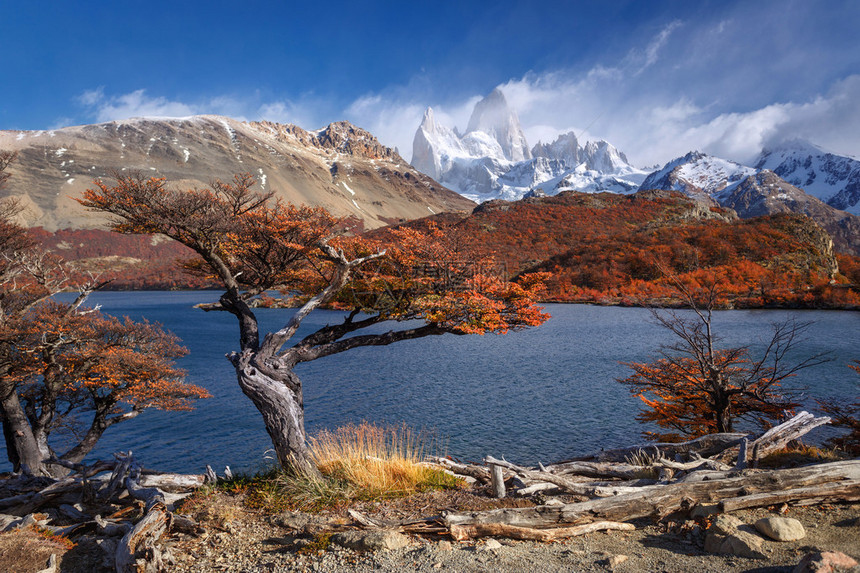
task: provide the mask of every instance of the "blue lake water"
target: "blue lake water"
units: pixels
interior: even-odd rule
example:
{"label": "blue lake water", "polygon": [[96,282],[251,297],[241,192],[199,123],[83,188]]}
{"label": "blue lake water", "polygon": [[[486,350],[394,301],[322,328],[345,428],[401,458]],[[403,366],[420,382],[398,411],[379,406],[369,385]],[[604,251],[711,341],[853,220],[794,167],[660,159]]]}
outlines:
{"label": "blue lake water", "polygon": [[[474,461],[488,454],[522,463],[549,462],[599,449],[640,443],[643,426],[634,419],[640,403],[617,381],[631,372],[622,362],[652,360],[659,345],[673,341],[668,332],[656,325],[646,309],[574,305],[546,305],[552,318],[541,327],[500,336],[437,336],[380,347],[360,348],[298,366],[296,370],[304,383],[307,432],[365,420],[432,430],[444,441],[446,454]],[[110,428],[90,459],[109,459],[112,452],[132,449],[145,466],[167,471],[200,473],[208,463],[221,472],[226,464],[235,470],[257,470],[266,467],[270,442],[257,412],[238,387],[232,367],[223,355],[238,348],[238,331],[234,317],[226,313],[205,313],[192,307],[194,303],[218,300],[217,292],[107,292],[94,294],[89,301],[108,313],[159,322],[181,338],[191,353],[179,362],[189,373],[189,381],[207,388],[214,398],[199,401],[194,412],[146,411],[135,419]],[[770,324],[791,317],[815,323],[795,350],[798,357],[824,351],[832,352],[834,361],[802,371],[790,384],[807,388],[807,408],[815,410],[814,397],[834,396],[848,401],[858,394],[858,376],[845,365],[860,356],[860,313],[840,311],[760,311],[719,311],[714,322],[726,345],[748,344],[760,349],[771,335]],[[343,313],[318,310],[305,321],[299,335],[342,320]],[[283,327],[293,310],[258,310],[262,332]],[[0,471],[11,469],[3,454]]]}

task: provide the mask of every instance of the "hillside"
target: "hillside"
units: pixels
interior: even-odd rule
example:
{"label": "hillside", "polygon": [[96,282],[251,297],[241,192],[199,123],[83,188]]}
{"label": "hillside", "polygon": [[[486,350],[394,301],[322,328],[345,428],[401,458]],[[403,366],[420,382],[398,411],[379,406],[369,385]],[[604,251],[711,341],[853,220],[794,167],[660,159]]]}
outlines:
{"label": "hillside", "polygon": [[654,189],[678,191],[703,203],[732,208],[742,219],[780,213],[799,213],[809,217],[824,228],[831,235],[836,251],[860,257],[860,217],[836,208],[802,189],[786,181],[771,170],[753,168],[698,152],[691,152],[666,164],[663,168],[650,174],[642,184],[641,189]]}
{"label": "hillside", "polygon": [[[496,271],[511,279],[528,272],[549,272],[546,301],[620,304],[673,303],[665,272],[696,284],[715,274],[723,280],[726,306],[854,307],[860,305],[860,294],[855,285],[860,284],[860,257],[834,253],[832,240],[823,229],[803,215],[780,214],[741,220],[729,208],[707,207],[674,191],[644,191],[629,195],[566,192],[550,197],[533,197],[514,202],[493,201],[482,204],[469,215],[445,213],[401,224],[419,228],[434,224],[443,228],[450,240],[496,259]],[[175,259],[189,257],[192,252],[173,242],[151,237],[117,235],[99,230],[66,230],[53,233],[35,230],[42,243],[69,260],[77,261],[79,268],[115,278],[109,289],[155,288],[199,288],[210,286],[203,279],[176,272]],[[366,232],[368,237],[387,241],[390,226]]]}
{"label": "hillside", "polygon": [[104,220],[88,212],[74,201],[97,178],[109,178],[113,172],[140,172],[147,176],[166,177],[174,186],[191,188],[207,186],[213,179],[229,180],[237,173],[250,173],[257,178],[259,190],[272,191],[285,201],[323,206],[338,216],[348,216],[369,228],[440,212],[470,210],[474,204],[412,168],[395,151],[380,144],[372,134],[346,122],[339,122],[317,131],[307,131],[296,126],[271,123],[247,123],[220,116],[196,116],[178,119],[143,118],[45,131],[0,131],[0,150],[18,151],[18,159],[8,168],[12,176],[3,194],[18,197],[27,209],[26,224],[52,230],[102,227]]}
{"label": "hillside", "polygon": [[[706,207],[675,192],[645,191],[630,195],[565,192],[552,197],[529,198],[514,202],[494,201],[481,204],[469,217],[441,216],[405,223],[409,226],[423,226],[432,221],[446,228],[450,236],[469,241],[480,251],[493,253],[509,277],[536,271],[549,272],[547,300],[565,302],[596,302],[608,304],[635,304],[667,302],[671,294],[664,273],[670,273],[686,281],[701,282],[712,273],[724,280],[727,306],[793,306],[824,307],[860,304],[858,292],[845,284],[859,281],[856,257],[834,254],[830,236],[805,216],[786,214],[738,220],[733,211],[717,207]],[[384,228],[370,234],[385,235]],[[839,272],[841,266],[848,276]]]}

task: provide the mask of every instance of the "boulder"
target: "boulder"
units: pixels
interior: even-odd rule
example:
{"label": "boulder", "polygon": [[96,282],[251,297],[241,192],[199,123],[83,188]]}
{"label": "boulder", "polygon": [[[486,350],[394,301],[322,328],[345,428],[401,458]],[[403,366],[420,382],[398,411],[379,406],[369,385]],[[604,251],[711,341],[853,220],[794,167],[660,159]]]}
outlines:
{"label": "boulder", "polygon": [[482,544],[477,547],[478,550],[483,551],[488,551],[500,549],[502,545],[497,539],[488,538]]}
{"label": "boulder", "polygon": [[794,541],[802,539],[806,536],[805,530],[801,522],[796,519],[783,517],[766,517],[755,522],[755,528],[762,534],[776,541]]}
{"label": "boulder", "polygon": [[613,555],[609,557],[606,561],[607,566],[611,569],[613,569],[625,562],[630,558],[626,555],[619,554]]}
{"label": "boulder", "polygon": [[331,538],[331,542],[350,549],[361,551],[369,551],[399,549],[408,545],[410,541],[408,537],[396,531],[380,529],[381,530],[358,530],[346,531],[334,534]]}
{"label": "boulder", "polygon": [[833,573],[847,571],[857,571],[859,566],[857,561],[841,552],[814,552],[806,555],[793,570],[793,573]]}
{"label": "boulder", "polygon": [[727,554],[756,559],[767,559],[762,550],[763,539],[752,532],[751,528],[736,517],[724,514],[717,516],[706,531],[704,548],[708,553]]}

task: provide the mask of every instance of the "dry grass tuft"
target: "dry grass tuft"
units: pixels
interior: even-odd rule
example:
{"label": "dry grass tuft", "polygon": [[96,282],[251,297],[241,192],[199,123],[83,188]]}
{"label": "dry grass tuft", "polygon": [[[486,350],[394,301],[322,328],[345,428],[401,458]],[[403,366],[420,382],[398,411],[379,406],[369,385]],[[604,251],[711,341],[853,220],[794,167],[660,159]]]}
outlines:
{"label": "dry grass tuft", "polygon": [[775,468],[796,467],[810,464],[831,462],[838,461],[843,458],[837,450],[798,443],[794,443],[783,449],[770,454],[759,461],[759,467],[772,469]]}
{"label": "dry grass tuft", "polygon": [[346,482],[366,497],[373,498],[406,495],[437,486],[440,470],[421,464],[425,451],[424,437],[415,434],[407,426],[381,427],[365,422],[359,425],[349,425],[333,431],[322,431],[310,440],[310,449],[314,460],[322,474],[336,480]]}
{"label": "dry grass tuft", "polygon": [[449,489],[463,487],[463,480],[421,462],[428,449],[436,445],[424,435],[415,433],[406,426],[381,427],[365,422],[358,425],[353,424],[331,431],[323,431],[309,439],[311,457],[322,475],[304,473],[296,475],[278,474],[273,479],[254,484],[248,493],[248,501],[252,507],[276,511],[287,509],[315,510],[346,505],[353,501],[395,498],[433,489]]}

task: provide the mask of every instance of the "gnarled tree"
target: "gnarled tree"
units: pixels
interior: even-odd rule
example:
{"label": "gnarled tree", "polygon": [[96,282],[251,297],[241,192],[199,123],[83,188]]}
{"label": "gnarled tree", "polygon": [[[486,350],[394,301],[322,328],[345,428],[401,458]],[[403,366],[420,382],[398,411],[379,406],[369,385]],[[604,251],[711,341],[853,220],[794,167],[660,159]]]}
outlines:
{"label": "gnarled tree", "polygon": [[[95,189],[88,190],[80,202],[88,208],[116,216],[112,230],[124,233],[160,233],[191,247],[201,259],[185,263],[187,269],[216,277],[226,289],[217,303],[203,305],[204,310],[227,311],[236,317],[239,327],[239,350],[227,355],[235,369],[239,386],[260,412],[282,468],[315,471],[307,455],[301,380],[294,372],[295,365],[363,346],[376,346],[433,335],[495,332],[538,325],[547,318],[533,302],[542,277],[535,277],[513,284],[486,273],[481,261],[463,257],[441,232],[394,231],[394,244],[380,245],[355,237],[336,236],[339,222],[322,209],[289,205],[272,199],[272,195],[253,192],[254,179],[248,175],[236,176],[232,183],[214,182],[210,189],[178,190],[168,188],[164,180],[117,174],[115,186],[97,180]],[[280,330],[261,335],[251,301],[274,289],[291,294],[299,305]],[[303,320],[322,304],[348,311],[342,323],[325,326],[301,339],[292,340]],[[386,322],[392,325],[388,332],[363,334],[370,327]]]}
{"label": "gnarled tree", "polygon": [[[38,475],[64,474],[63,466],[49,461],[56,457],[62,462],[76,463],[89,453],[107,428],[137,415],[145,408],[187,409],[192,399],[207,396],[204,389],[182,383],[183,373],[174,366],[173,359],[185,353],[176,338],[154,325],[104,316],[96,310],[81,307],[88,295],[100,285],[90,280],[78,281],[60,259],[40,249],[31,238],[27,230],[13,221],[20,208],[12,201],[0,199],[0,414],[8,457],[15,470]],[[79,294],[72,303],[55,302],[50,299],[61,290],[77,290]],[[53,432],[66,434],[64,451],[56,452],[50,437]],[[0,156],[0,184],[9,174],[2,172],[15,155],[3,152]]]}
{"label": "gnarled tree", "polygon": [[773,335],[756,359],[749,345],[730,348],[718,348],[720,340],[714,331],[713,312],[721,298],[719,277],[711,276],[699,283],[685,283],[670,275],[669,281],[689,310],[681,311],[652,309],[652,314],[660,325],[670,331],[679,341],[660,349],[661,358],[651,363],[629,363],[635,374],[618,381],[630,387],[631,393],[640,398],[647,408],[636,417],[641,421],[653,423],[669,432],[645,432],[647,437],[664,441],[674,441],[714,433],[733,432],[736,419],[745,418],[765,426],[799,405],[791,394],[780,385],[802,369],[828,361],[826,354],[818,354],[799,360],[791,360],[791,350],[797,345],[803,332],[809,325],[791,320],[773,325]]}

